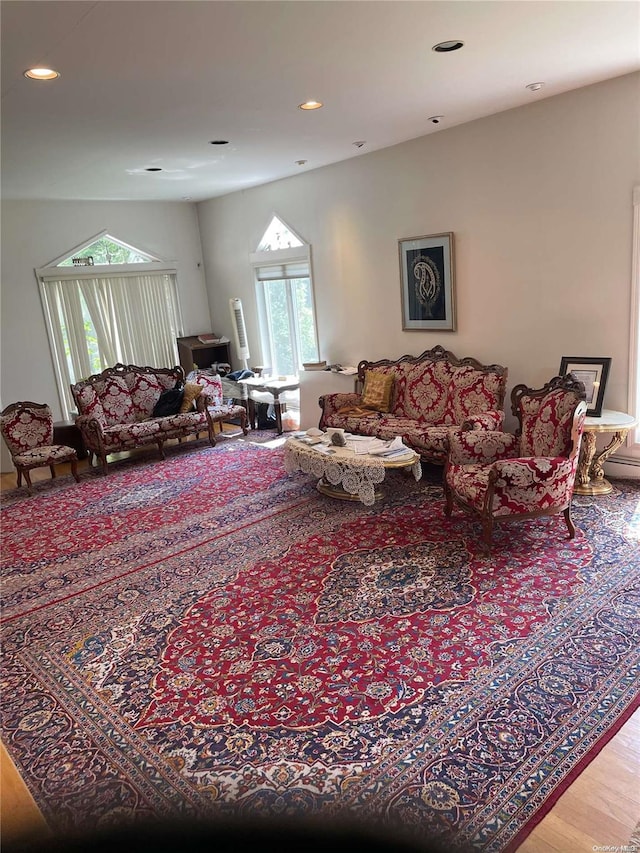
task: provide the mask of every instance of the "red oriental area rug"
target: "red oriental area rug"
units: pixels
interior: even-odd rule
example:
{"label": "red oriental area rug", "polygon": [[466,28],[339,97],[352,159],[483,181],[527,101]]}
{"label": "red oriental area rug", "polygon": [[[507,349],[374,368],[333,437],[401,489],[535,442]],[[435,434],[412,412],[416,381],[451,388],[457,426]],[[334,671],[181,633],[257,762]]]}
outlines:
{"label": "red oriental area rug", "polygon": [[161,817],[292,815],[377,822],[476,850],[514,850],[568,784],[638,706],[640,614],[640,484],[618,480],[612,496],[575,499],[576,540],[569,542],[561,516],[498,528],[490,556],[481,549],[478,524],[461,512],[445,519],[441,487],[433,477],[418,482],[391,471],[384,500],[371,507],[321,496],[307,475],[286,476],[280,449],[234,440],[198,450],[176,448],[163,462],[114,463],[107,478],[90,471],[76,486],[71,479],[39,484],[35,497],[3,496],[2,738],[51,827],[58,833]]}

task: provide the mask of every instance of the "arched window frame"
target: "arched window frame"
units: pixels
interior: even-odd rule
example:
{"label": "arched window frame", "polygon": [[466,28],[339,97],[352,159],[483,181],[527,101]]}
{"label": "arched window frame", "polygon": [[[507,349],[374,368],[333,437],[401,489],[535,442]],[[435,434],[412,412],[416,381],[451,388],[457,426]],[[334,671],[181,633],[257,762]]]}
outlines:
{"label": "arched window frame", "polygon": [[[80,309],[83,292],[99,293],[109,288],[108,309],[99,298],[85,296],[92,306],[89,310],[96,329],[100,328],[98,348],[102,367],[113,366],[117,360],[139,361],[156,366],[176,364],[178,359],[176,338],[184,332],[177,282],[177,270],[175,262],[160,259],[117,238],[112,239],[139,254],[150,258],[149,262],[123,263],[71,266],[60,266],[62,262],[82,251],[108,232],[104,231],[60,256],[46,266],[34,270],[38,284],[63,419],[69,419],[74,406],[69,385],[90,373],[89,340],[82,325],[88,308]],[[117,327],[126,332],[123,339]]]}
{"label": "arched window frame", "polygon": [[[272,214],[267,228],[258,245],[262,247],[275,219],[301,244],[281,249],[274,248],[267,250],[250,253],[249,258],[253,270],[259,326],[263,359],[269,362],[267,366],[280,372],[274,352],[274,343],[271,339],[268,307],[265,289],[265,282],[260,275],[270,268],[274,269],[280,267],[283,271],[283,280],[287,279],[287,269],[298,267],[305,269],[310,282],[310,295],[313,313],[313,333],[316,359],[319,351],[319,345],[317,327],[317,317],[311,258],[311,246],[277,214]],[[295,373],[302,367],[299,342],[297,335],[298,322],[290,290],[288,290],[288,319],[293,349],[297,353],[298,361]]]}

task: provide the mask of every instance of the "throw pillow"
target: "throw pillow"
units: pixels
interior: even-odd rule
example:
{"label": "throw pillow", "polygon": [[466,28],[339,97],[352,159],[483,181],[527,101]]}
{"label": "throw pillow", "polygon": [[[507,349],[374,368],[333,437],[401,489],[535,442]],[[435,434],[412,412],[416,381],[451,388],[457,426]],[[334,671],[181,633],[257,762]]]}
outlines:
{"label": "throw pillow", "polygon": [[180,413],[185,413],[191,411],[195,400],[202,392],[202,386],[196,383],[187,382],[184,387],[183,399],[180,408]]}
{"label": "throw pillow", "polygon": [[389,412],[391,407],[391,398],[393,387],[393,374],[387,374],[377,371],[366,371],[364,387],[361,402],[362,407],[382,412]]}
{"label": "throw pillow", "polygon": [[183,396],[183,389],[179,380],[173,388],[162,391],[159,398],[154,407],[153,412],[153,417],[165,417],[174,415],[179,413],[180,408]]}

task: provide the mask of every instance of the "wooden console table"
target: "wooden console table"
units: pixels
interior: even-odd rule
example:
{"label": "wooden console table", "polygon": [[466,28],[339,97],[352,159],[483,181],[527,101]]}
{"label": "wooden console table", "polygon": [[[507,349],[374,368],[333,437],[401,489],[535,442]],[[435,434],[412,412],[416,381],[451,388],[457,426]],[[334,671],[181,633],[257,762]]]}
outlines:
{"label": "wooden console table", "polygon": [[[614,488],[604,477],[603,465],[610,455],[622,445],[630,429],[636,425],[636,419],[631,415],[621,412],[603,409],[600,417],[586,417],[574,489],[574,493],[580,495],[603,495],[611,492]],[[600,452],[596,452],[596,438],[599,433],[612,433],[611,441]]]}
{"label": "wooden console table", "polygon": [[180,364],[188,375],[194,369],[194,364],[203,369],[210,368],[213,364],[220,363],[231,364],[231,353],[229,341],[212,344],[204,344],[200,342],[197,336],[177,337],[177,344]]}

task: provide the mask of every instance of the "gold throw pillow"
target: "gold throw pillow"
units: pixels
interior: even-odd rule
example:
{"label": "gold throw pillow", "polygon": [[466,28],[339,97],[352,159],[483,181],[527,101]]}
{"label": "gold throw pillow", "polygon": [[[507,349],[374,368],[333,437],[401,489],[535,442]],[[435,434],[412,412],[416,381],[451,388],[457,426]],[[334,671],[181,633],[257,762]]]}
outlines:
{"label": "gold throw pillow", "polygon": [[180,409],[180,413],[185,413],[191,411],[195,400],[202,393],[202,386],[196,383],[186,383],[184,387],[183,400]]}
{"label": "gold throw pillow", "polygon": [[364,408],[382,412],[389,412],[391,407],[391,399],[393,387],[393,374],[386,374],[376,371],[365,371],[365,380],[361,403]]}

